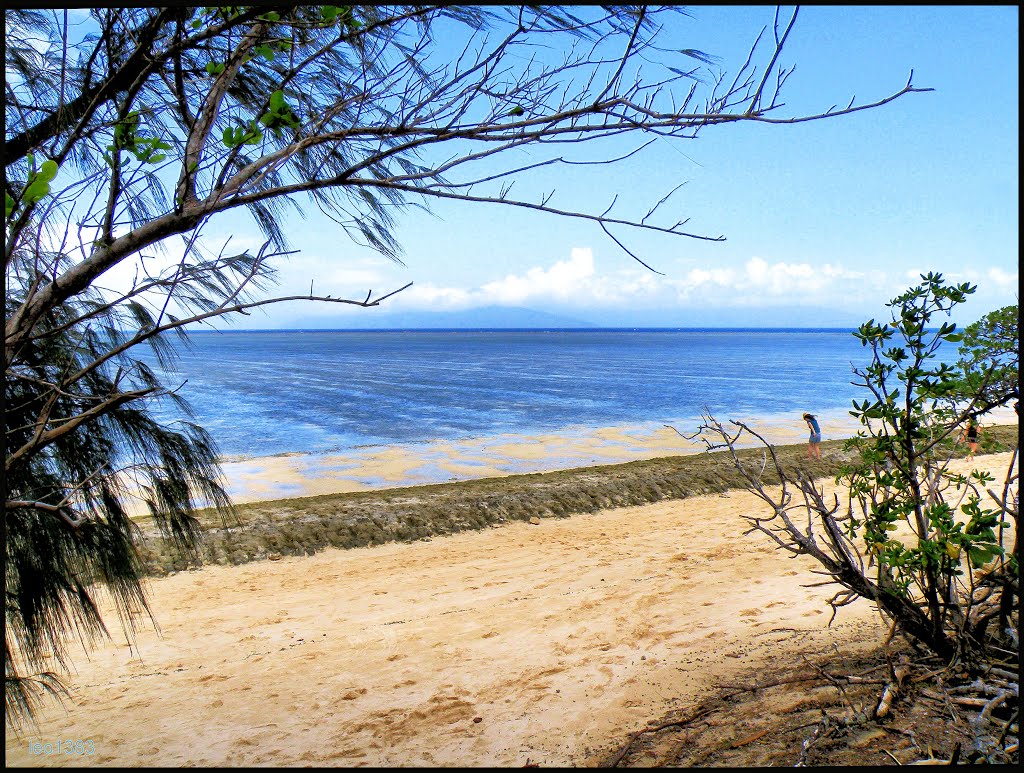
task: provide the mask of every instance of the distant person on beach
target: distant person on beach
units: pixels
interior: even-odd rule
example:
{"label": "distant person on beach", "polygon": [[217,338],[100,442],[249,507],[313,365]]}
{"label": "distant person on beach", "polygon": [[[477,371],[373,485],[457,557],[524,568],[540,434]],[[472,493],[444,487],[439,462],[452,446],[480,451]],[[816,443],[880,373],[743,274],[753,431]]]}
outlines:
{"label": "distant person on beach", "polygon": [[960,436],[960,441],[966,441],[969,451],[966,460],[973,460],[975,454],[978,446],[978,428],[976,423],[973,418],[969,418],[966,426]]}
{"label": "distant person on beach", "polygon": [[821,459],[820,453],[821,431],[817,420],[815,416],[809,413],[804,413],[803,417],[810,431],[808,443],[808,459]]}

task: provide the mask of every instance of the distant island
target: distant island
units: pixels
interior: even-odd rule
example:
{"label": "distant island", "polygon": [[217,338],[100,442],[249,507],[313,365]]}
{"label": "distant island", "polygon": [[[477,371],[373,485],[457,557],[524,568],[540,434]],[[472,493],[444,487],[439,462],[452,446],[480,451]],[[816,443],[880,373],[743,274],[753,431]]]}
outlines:
{"label": "distant island", "polygon": [[602,326],[590,321],[532,309],[517,307],[489,306],[485,307],[447,312],[395,312],[372,308],[349,314],[333,316],[309,316],[297,318],[293,327],[297,329],[405,329],[536,328],[593,328]]}
{"label": "distant island", "polygon": [[[678,328],[769,329],[854,329],[870,315],[843,314],[833,310],[805,307],[751,308],[746,314],[732,310],[713,311],[691,308],[639,310],[623,309],[601,314],[598,319],[576,317],[570,312],[547,311],[521,307],[492,305],[483,307],[453,311],[393,311],[384,307],[362,309],[331,314],[304,314],[280,327],[284,329],[313,330],[317,329],[354,330],[417,329],[522,329]],[[265,329],[256,318],[249,318],[242,324],[249,328]]]}

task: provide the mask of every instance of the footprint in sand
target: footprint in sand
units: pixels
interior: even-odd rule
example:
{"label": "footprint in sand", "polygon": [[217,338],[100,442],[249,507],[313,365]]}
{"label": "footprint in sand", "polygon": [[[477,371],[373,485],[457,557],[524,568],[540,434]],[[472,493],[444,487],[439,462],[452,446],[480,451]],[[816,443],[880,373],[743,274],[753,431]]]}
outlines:
{"label": "footprint in sand", "polygon": [[757,616],[761,614],[761,609],[751,608],[753,609],[742,610],[739,614],[739,616],[744,617],[750,617]]}
{"label": "footprint in sand", "polygon": [[429,699],[429,703],[434,704],[436,708],[431,709],[428,714],[432,717],[440,719],[447,724],[454,724],[465,720],[475,715],[474,704],[456,696],[436,694]]}
{"label": "footprint in sand", "polygon": [[655,635],[654,629],[649,624],[643,623],[633,628],[632,633],[633,640],[639,640],[649,638],[653,638]]}
{"label": "footprint in sand", "polygon": [[217,681],[215,682],[223,681],[230,678],[225,675],[217,674],[209,674],[201,677],[197,680],[200,682]]}
{"label": "footprint in sand", "polygon": [[566,670],[564,666],[557,666],[542,671],[537,674],[538,677],[548,676],[560,673]]}
{"label": "footprint in sand", "polygon": [[350,757],[356,759],[360,759],[367,756],[365,750],[359,749],[354,747],[352,748],[344,749],[337,751],[337,757]]}

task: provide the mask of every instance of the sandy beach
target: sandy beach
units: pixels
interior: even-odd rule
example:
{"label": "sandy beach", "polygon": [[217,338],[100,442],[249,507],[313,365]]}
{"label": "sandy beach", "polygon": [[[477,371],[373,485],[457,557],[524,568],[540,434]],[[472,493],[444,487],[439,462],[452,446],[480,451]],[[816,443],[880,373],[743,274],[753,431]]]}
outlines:
{"label": "sandy beach", "polygon": [[[758,535],[746,535],[739,514],[759,507],[752,495],[735,492],[542,520],[538,526],[520,522],[411,543],[397,543],[231,566],[212,566],[149,581],[148,587],[160,634],[145,626],[130,647],[119,633],[90,655],[73,654],[78,671],[70,679],[73,701],[42,713],[38,729],[6,737],[7,765],[25,766],[457,766],[588,765],[649,720],[700,698],[717,685],[746,672],[766,673],[805,654],[869,649],[880,642],[884,629],[876,610],[863,600],[843,609],[828,628],[830,587],[806,587],[820,580],[811,562],[782,555]],[[59,739],[92,740],[92,756],[37,754],[30,744]],[[1002,479],[1010,454],[996,454],[975,460]]]}

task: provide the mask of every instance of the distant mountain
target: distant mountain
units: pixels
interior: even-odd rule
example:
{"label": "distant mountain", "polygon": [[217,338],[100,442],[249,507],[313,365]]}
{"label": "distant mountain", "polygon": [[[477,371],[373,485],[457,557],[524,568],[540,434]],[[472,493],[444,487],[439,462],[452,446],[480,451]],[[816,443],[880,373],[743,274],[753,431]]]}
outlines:
{"label": "distant mountain", "polygon": [[516,307],[489,306],[481,308],[452,312],[392,312],[371,308],[362,310],[357,314],[347,314],[342,317],[307,317],[297,319],[287,327],[296,329],[395,329],[452,328],[456,329],[477,328],[586,328],[599,327],[592,322],[532,309]]}
{"label": "distant mountain", "polygon": [[273,325],[261,325],[256,317],[248,318],[239,327],[295,329],[358,329],[362,330],[409,329],[526,328],[762,328],[855,328],[873,315],[867,311],[861,314],[835,309],[791,306],[706,309],[684,306],[671,309],[601,309],[593,311],[599,322],[550,311],[542,311],[520,307],[489,306],[453,312],[393,311],[379,306],[341,314],[307,315],[290,319],[278,317]]}

